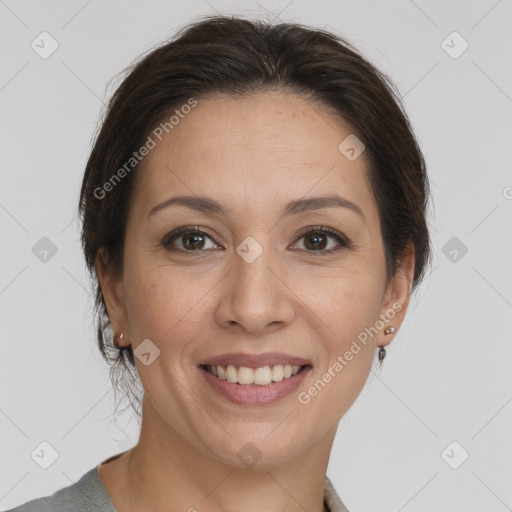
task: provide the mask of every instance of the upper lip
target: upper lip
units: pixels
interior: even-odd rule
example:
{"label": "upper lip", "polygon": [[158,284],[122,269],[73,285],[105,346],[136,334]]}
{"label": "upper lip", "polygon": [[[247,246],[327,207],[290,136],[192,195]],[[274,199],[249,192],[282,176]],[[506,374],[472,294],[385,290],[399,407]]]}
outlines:
{"label": "upper lip", "polygon": [[311,365],[311,361],[302,358],[277,352],[268,352],[259,354],[239,353],[230,353],[211,357],[199,363],[199,366],[204,365],[212,365],[210,366],[220,365],[224,366],[232,365],[236,367],[242,366],[252,368],[256,368],[264,366],[281,365],[304,366]]}

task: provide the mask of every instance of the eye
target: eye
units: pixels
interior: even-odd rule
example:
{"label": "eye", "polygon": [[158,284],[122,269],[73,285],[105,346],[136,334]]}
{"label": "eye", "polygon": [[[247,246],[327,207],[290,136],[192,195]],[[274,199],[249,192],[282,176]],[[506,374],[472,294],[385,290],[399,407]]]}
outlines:
{"label": "eye", "polygon": [[[307,227],[300,231],[298,240],[304,239],[303,248],[296,241],[292,248],[302,250],[311,253],[318,253],[318,255],[323,255],[337,252],[345,248],[350,248],[351,244],[348,239],[333,229],[320,226],[316,227]],[[200,229],[200,226],[184,226],[170,233],[163,238],[160,244],[168,251],[175,251],[191,253],[211,249],[217,249],[220,245],[212,236]],[[208,241],[213,245],[208,248]],[[330,238],[331,244],[328,243]],[[334,245],[331,240],[335,241]]]}
{"label": "eye", "polygon": [[[348,239],[333,229],[319,226],[320,227],[309,227],[299,233],[300,237],[298,240],[304,239],[303,245],[304,249],[298,247],[300,250],[304,250],[311,253],[328,254],[337,252],[345,248],[350,248],[350,243]],[[329,239],[337,241],[329,247]],[[292,248],[297,248],[297,241]]]}
{"label": "eye", "polygon": [[165,236],[161,243],[164,248],[169,251],[194,252],[215,248],[217,247],[208,247],[208,239],[215,246],[219,245],[213,238],[213,237],[200,229],[200,226],[193,227],[189,226],[185,226],[174,231]]}

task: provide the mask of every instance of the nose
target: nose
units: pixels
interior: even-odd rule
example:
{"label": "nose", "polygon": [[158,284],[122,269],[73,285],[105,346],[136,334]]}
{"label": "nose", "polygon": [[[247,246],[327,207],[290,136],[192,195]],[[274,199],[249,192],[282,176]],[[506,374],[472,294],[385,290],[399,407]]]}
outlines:
{"label": "nose", "polygon": [[293,305],[293,294],[279,264],[268,256],[270,250],[266,249],[257,259],[249,263],[236,254],[233,266],[226,279],[222,295],[216,310],[216,317],[219,324],[226,328],[235,329],[255,335],[262,335],[283,328],[291,323],[295,313]]}

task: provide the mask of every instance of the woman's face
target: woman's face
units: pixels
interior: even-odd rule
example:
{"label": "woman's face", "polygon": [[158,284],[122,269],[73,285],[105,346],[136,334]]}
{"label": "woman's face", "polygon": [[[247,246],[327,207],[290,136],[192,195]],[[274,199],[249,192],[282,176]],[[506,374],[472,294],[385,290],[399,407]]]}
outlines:
{"label": "woman's face", "polygon": [[[241,466],[243,453],[253,451],[261,465],[291,459],[333,437],[339,420],[355,400],[366,380],[378,345],[384,345],[393,337],[382,333],[391,324],[398,330],[406,309],[412,277],[413,255],[406,264],[407,271],[386,285],[385,262],[377,205],[370,189],[364,151],[359,157],[342,143],[351,133],[350,128],[315,102],[281,92],[267,92],[236,99],[218,95],[198,99],[197,105],[146,155],[140,183],[133,198],[126,231],[123,279],[114,283],[101,279],[115,333],[123,331],[136,353],[147,354],[135,362],[145,393],[143,419],[163,436],[180,436],[206,456]],[[310,362],[291,392],[282,381],[269,384],[290,392],[279,399],[265,403],[264,388],[259,386],[252,403],[231,400],[216,390],[201,364],[218,356],[242,353],[256,355],[277,352]],[[177,195],[194,199],[197,209],[179,202],[153,209]],[[349,207],[312,199],[336,196],[356,206]],[[172,235],[177,229],[189,226],[202,232]],[[244,384],[222,382],[230,388]],[[206,206],[198,198],[208,198]]]}

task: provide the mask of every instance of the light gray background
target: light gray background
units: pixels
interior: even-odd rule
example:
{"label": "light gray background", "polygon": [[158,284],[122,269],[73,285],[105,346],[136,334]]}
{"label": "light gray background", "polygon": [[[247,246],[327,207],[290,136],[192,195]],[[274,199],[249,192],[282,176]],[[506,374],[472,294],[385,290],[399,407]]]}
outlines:
{"label": "light gray background", "polygon": [[[431,272],[412,303],[406,321],[390,346],[382,371],[372,372],[361,395],[340,424],[327,473],[351,512],[374,511],[500,512],[512,509],[512,381],[511,377],[512,249],[512,182],[510,149],[512,138],[512,0],[439,1],[403,0],[386,1],[205,1],[28,1],[0,0],[0,39],[1,177],[0,200],[1,249],[0,280],[1,348],[0,371],[0,508],[5,509],[71,484],[97,463],[136,444],[138,425],[130,413],[113,422],[113,397],[106,368],[95,346],[90,288],[79,244],[75,209],[84,167],[103,102],[114,90],[105,86],[137,56],[174,33],[176,29],[200,15],[222,13],[297,21],[332,30],[348,38],[398,85],[427,160],[435,207],[430,219],[435,254]],[[58,452],[58,458],[46,471],[33,461],[30,454],[45,440]],[[30,46],[43,30],[49,32],[60,47],[44,60]],[[464,54],[452,59],[441,43],[455,30],[470,44]],[[59,251],[44,264],[31,251],[43,236],[54,242]],[[454,236],[467,247],[467,254],[447,244]],[[447,465],[459,461],[464,449],[470,457],[456,470]],[[452,53],[461,49],[462,41],[448,38]],[[443,458],[442,453],[454,440],[459,444]]]}

